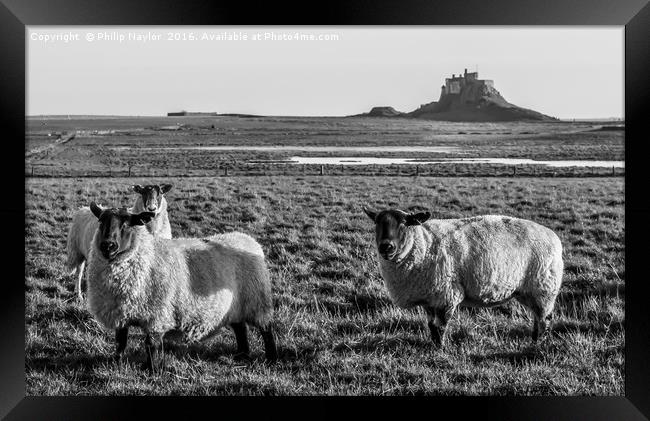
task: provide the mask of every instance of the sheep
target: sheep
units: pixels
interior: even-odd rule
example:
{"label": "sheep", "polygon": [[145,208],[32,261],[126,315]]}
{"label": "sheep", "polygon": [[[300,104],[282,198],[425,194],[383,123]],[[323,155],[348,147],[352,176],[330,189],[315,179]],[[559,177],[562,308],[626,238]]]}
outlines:
{"label": "sheep", "polygon": [[170,191],[172,187],[171,183],[159,185],[156,184],[152,185],[133,185],[132,190],[139,194],[134,205],[129,211],[133,213],[139,213],[147,211],[157,214],[151,222],[147,224],[147,228],[152,234],[162,238],[171,239],[172,235],[167,209],[167,202],[164,194]]}
{"label": "sheep", "polygon": [[235,232],[203,238],[185,238],[165,239],[153,236],[144,226],[156,216],[151,212],[131,213],[126,209],[101,209],[93,202],[90,209],[99,222],[92,244],[88,268],[88,301],[90,313],[106,328],[115,330],[116,358],[120,359],[127,344],[129,326],[139,326],[144,330],[147,355],[145,368],[152,371],[159,357],[163,334],[172,331],[181,332],[188,341],[200,341],[212,336],[225,325],[230,325],[234,331],[237,343],[236,357],[248,357],[247,323],[260,329],[267,359],[275,360],[277,356],[272,320],[273,311],[270,275],[261,246],[247,234]]}
{"label": "sheep", "polygon": [[488,215],[459,219],[431,219],[431,212],[408,213],[394,208],[377,212],[364,207],[364,211],[375,223],[377,257],[381,274],[393,304],[403,308],[421,306],[425,309],[432,340],[435,346],[444,347],[446,327],[458,306],[489,307],[501,304],[514,298],[530,310],[534,317],[532,335],[534,344],[546,331],[562,281],[563,270],[562,245],[557,235],[551,230],[532,221],[499,215]]}
{"label": "sheep", "polygon": [[[67,268],[71,275],[75,275],[75,292],[79,300],[83,301],[83,295],[81,287],[82,283],[85,263],[88,259],[90,244],[97,226],[97,220],[88,207],[82,207],[74,216],[68,232],[67,243]],[[155,213],[155,218],[147,225],[147,229],[154,235],[164,238],[172,238],[170,224],[167,209],[167,202],[164,195],[172,189],[172,184],[132,186],[132,190],[139,194],[130,212],[139,213],[147,210]]]}
{"label": "sheep", "polygon": [[72,222],[68,231],[66,248],[67,250],[67,259],[66,266],[71,275],[74,274],[75,278],[75,292],[79,300],[83,300],[83,296],[81,287],[85,263],[88,259],[89,255],[90,245],[98,225],[97,220],[91,211],[89,207],[81,207],[73,216]]}

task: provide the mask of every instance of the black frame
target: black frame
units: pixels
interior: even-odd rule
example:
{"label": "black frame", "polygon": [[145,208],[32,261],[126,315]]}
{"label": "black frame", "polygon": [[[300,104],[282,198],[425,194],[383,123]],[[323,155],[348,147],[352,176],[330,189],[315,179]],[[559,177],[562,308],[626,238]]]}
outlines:
{"label": "black frame", "polygon": [[[238,409],[237,417],[262,409],[269,414],[310,416],[317,407],[322,414],[340,415],[344,412],[338,404],[306,399],[264,401],[264,408],[241,404],[242,399],[164,398],[25,397],[24,322],[24,291],[21,283],[20,250],[16,245],[24,238],[19,221],[24,219],[24,211],[20,206],[25,197],[24,183],[15,178],[24,164],[22,143],[25,133],[25,25],[222,25],[226,24],[345,25],[625,25],[625,111],[626,124],[625,163],[626,228],[626,257],[627,285],[626,304],[625,397],[480,397],[371,400],[363,398],[343,401],[362,405],[366,417],[393,408],[410,416],[416,408],[433,417],[444,416],[440,410],[449,410],[454,418],[472,416],[501,419],[650,419],[650,364],[644,361],[650,353],[650,313],[643,308],[648,300],[646,279],[641,277],[645,238],[649,238],[650,197],[644,188],[643,147],[643,105],[650,101],[648,41],[650,37],[650,7],[645,0],[556,0],[550,3],[538,0],[500,0],[496,2],[477,0],[435,2],[419,0],[388,2],[355,1],[289,5],[272,2],[216,4],[201,0],[178,2],[167,0],[124,1],[72,0],[2,0],[0,7],[0,41],[3,65],[0,77],[0,110],[4,118],[3,163],[0,167],[2,186],[0,217],[4,231],[3,303],[0,307],[4,338],[0,342],[0,416],[15,419],[135,418],[145,415],[188,415],[204,409],[214,416],[225,416],[223,405]],[[306,405],[308,411],[295,410]]]}

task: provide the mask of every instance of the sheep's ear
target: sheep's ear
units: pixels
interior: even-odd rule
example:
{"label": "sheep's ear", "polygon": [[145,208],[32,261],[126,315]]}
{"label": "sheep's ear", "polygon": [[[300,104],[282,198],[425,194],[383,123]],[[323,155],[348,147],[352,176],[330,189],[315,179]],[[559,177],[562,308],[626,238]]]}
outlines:
{"label": "sheep's ear", "polygon": [[148,223],[152,220],[153,220],[156,215],[152,212],[142,212],[138,214],[134,214],[130,215],[129,221],[129,225],[132,226],[144,225]]}
{"label": "sheep's ear", "polygon": [[102,210],[95,202],[91,202],[90,204],[90,208],[93,214],[99,219],[102,212]]}
{"label": "sheep's ear", "polygon": [[139,185],[133,185],[132,188],[133,191],[140,194],[141,192],[142,194],[143,186]]}
{"label": "sheep's ear", "polygon": [[374,222],[376,219],[376,217],[377,213],[368,208],[367,209],[364,205],[363,209],[367,216]]}
{"label": "sheep's ear", "polygon": [[173,187],[172,184],[164,184],[160,185],[161,194],[164,194],[170,191],[172,188]]}
{"label": "sheep's ear", "polygon": [[405,223],[407,226],[418,225],[422,224],[426,221],[431,217],[431,213],[429,212],[417,212],[419,213],[415,213],[407,214]]}

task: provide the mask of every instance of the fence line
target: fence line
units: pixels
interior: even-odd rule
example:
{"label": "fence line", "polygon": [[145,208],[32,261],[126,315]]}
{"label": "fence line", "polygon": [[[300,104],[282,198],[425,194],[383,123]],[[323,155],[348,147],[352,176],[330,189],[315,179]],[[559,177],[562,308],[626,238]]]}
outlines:
{"label": "fence line", "polygon": [[473,164],[461,165],[454,164],[430,165],[355,165],[349,166],[345,165],[245,164],[224,165],[201,169],[134,167],[136,166],[79,169],[34,164],[26,166],[25,177],[95,177],[100,178],[123,177],[130,178],[163,177],[216,177],[243,176],[364,176],[441,177],[600,177],[625,177],[625,168],[610,167],[544,167],[532,165]]}

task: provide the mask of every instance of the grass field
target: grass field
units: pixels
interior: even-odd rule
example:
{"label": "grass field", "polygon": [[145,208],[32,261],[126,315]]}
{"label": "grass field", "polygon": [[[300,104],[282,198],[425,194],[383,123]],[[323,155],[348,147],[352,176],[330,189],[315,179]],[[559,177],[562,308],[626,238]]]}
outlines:
{"label": "grass field", "polygon": [[[133,328],[125,363],[112,362],[113,339],[74,298],[72,277],[64,272],[66,230],[74,210],[94,199],[110,205],[130,205],[135,198],[129,193],[129,184],[157,181],[150,179],[26,179],[26,218],[25,227],[26,371],[28,395],[121,394],[322,394],[623,395],[624,380],[624,188],[622,178],[483,178],[277,176],[267,177],[192,178],[158,179],[175,185],[167,197],[174,236],[200,236],[235,230],[251,234],[263,245],[272,272],[281,361],[273,365],[265,364],[259,335],[251,334],[252,363],[234,361],[235,341],[232,331],[226,328],[210,342],[189,346],[171,341],[165,343],[168,371],[149,377],[138,368],[143,358],[140,332]],[[391,304],[378,272],[373,250],[373,226],[360,209],[364,203],[378,208],[396,206],[406,210],[428,208],[437,217],[458,217],[492,213],[532,219],[556,231],[564,244],[565,273],[551,334],[537,346],[530,345],[531,318],[517,302],[490,309],[462,309],[451,322],[449,347],[438,351],[431,347],[424,314],[419,310],[399,310]]]}

